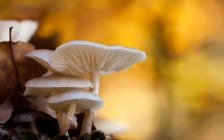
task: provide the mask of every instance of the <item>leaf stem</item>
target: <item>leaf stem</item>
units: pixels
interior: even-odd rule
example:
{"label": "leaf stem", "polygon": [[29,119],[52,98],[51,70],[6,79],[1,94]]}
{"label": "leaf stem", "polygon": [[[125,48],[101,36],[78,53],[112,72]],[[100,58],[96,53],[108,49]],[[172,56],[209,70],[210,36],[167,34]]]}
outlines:
{"label": "leaf stem", "polygon": [[12,56],[13,63],[15,67],[16,75],[18,80],[18,84],[17,88],[20,89],[21,83],[20,85],[20,80],[18,72],[17,67],[15,60],[15,55],[14,57],[13,49],[12,36],[12,28],[14,27],[10,27],[9,30],[9,40],[10,48]]}

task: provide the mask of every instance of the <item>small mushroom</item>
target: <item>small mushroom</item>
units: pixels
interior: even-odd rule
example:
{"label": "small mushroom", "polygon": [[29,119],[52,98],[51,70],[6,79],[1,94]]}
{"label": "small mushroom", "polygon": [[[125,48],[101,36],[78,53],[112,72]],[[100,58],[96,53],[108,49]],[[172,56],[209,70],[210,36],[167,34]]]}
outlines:
{"label": "small mushroom", "polygon": [[28,20],[21,21],[9,20],[0,20],[0,33],[1,31],[0,38],[0,42],[5,41],[9,41],[9,36],[7,35],[9,32],[9,28],[12,27],[13,27],[12,37],[12,41],[14,42],[19,41],[28,42],[31,38],[35,32],[38,26],[38,23],[36,21]]}
{"label": "small mushroom", "polygon": [[[56,111],[60,115],[62,115],[62,111],[67,112],[67,117],[65,120],[64,126],[60,123],[61,126],[59,126],[61,134],[66,134],[68,130],[68,122],[73,119],[74,114],[77,113],[83,112],[87,110],[90,110],[90,112],[94,111],[102,107],[104,103],[103,102],[101,98],[97,95],[90,92],[78,89],[74,89],[65,92],[62,94],[57,94],[50,97],[48,101],[48,106],[52,109]],[[69,104],[73,104],[72,106]]]}
{"label": "small mushroom", "polygon": [[[53,69],[63,74],[68,76],[81,75],[85,74],[90,73],[90,79],[93,85],[93,87],[91,90],[93,93],[98,94],[99,86],[99,80],[100,74],[106,74],[126,69],[132,65],[136,63],[145,59],[147,55],[142,51],[117,45],[108,46],[101,44],[92,42],[84,41],[72,41],[63,44],[58,47],[55,51],[52,56],[52,60],[50,64]],[[90,128],[85,130],[91,130],[91,125],[92,119],[87,119],[88,122],[83,121],[83,125]],[[90,112],[85,114],[86,115],[90,115],[86,118],[91,118]],[[81,130],[82,133],[87,133],[85,132]]]}
{"label": "small mushroom", "polygon": [[52,72],[55,72],[55,70],[50,66],[51,60],[52,55],[54,51],[45,49],[40,49],[38,50],[34,50],[26,54],[26,56],[33,59],[42,65],[47,69]]}
{"label": "small mushroom", "polygon": [[[81,77],[68,77],[58,74],[51,74],[53,75],[42,77],[41,77],[29,80],[26,84],[26,89],[24,93],[25,96],[33,96],[37,95],[46,96],[51,96],[57,94],[59,94],[70,89],[77,88],[88,88],[92,87],[92,83],[88,80]],[[56,111],[57,121],[58,119],[59,126],[61,126],[63,125],[59,123],[63,123],[65,118],[64,117],[63,113],[59,112]],[[70,115],[70,119],[72,120],[74,115],[74,113],[72,117]],[[74,108],[73,105],[74,104],[71,104],[71,108]]]}
{"label": "small mushroom", "polygon": [[[40,95],[39,92],[40,90],[45,91],[41,93],[46,93],[43,95],[48,95],[48,96],[63,92],[70,89],[75,88],[88,88],[92,87],[92,83],[88,80],[84,78],[80,77],[68,77],[58,74],[53,74],[49,76],[35,78],[28,81],[25,86],[26,86],[26,91],[25,89],[24,95],[30,95],[28,96],[36,95]],[[36,90],[38,91],[35,91]]]}
{"label": "small mushroom", "polygon": [[29,111],[31,112],[27,112],[16,114],[14,117],[13,115],[12,122],[20,122],[24,123],[25,122],[30,123],[30,126],[32,130],[36,133],[38,133],[38,129],[36,125],[35,121],[37,118],[37,117],[41,116],[41,114],[35,111]]}

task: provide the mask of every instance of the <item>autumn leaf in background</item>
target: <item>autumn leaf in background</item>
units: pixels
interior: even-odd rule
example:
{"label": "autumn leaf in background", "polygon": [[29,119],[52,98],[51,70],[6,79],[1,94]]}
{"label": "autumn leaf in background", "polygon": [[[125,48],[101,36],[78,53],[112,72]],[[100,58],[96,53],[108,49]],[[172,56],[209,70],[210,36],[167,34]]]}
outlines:
{"label": "autumn leaf in background", "polygon": [[[25,21],[21,22],[11,21],[5,22],[7,21],[0,21],[0,33],[1,31],[0,40],[0,97],[0,123],[5,123],[11,116],[11,112],[17,107],[21,108],[25,106],[29,108],[28,102],[24,106],[25,99],[20,95],[25,89],[25,83],[30,79],[41,76],[46,70],[40,65],[34,61],[26,57],[25,58],[25,54],[35,49],[33,45],[27,42],[31,37],[34,33],[37,27],[37,23],[33,21]],[[13,42],[9,41],[9,27],[13,26],[11,37],[11,41],[16,41],[18,42]],[[23,40],[19,42],[18,40]]]}

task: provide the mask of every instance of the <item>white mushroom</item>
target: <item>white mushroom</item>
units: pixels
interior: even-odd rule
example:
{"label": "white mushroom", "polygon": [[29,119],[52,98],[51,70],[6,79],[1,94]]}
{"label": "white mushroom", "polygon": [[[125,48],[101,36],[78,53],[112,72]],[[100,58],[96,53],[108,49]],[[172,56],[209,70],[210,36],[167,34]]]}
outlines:
{"label": "white mushroom", "polygon": [[[52,68],[61,73],[68,76],[80,75],[90,73],[90,79],[93,84],[92,92],[98,95],[99,85],[99,78],[100,74],[107,74],[112,72],[119,71],[126,69],[132,65],[136,63],[145,59],[147,55],[142,51],[130,48],[128,48],[116,45],[108,46],[97,43],[85,41],[70,41],[72,42],[65,43],[58,47],[55,51],[52,56],[52,60],[50,64]],[[90,122],[84,122],[83,126],[86,123],[90,124],[87,128],[92,126]],[[84,115],[90,114],[89,112]],[[83,132],[81,129],[81,132],[85,133],[87,132]],[[88,121],[93,121],[89,119]],[[86,130],[91,130],[90,128]]]}
{"label": "white mushroom", "polygon": [[0,42],[5,41],[9,41],[9,35],[8,37],[9,32],[9,28],[12,27],[13,27],[12,37],[12,41],[14,42],[19,41],[28,42],[31,38],[35,32],[38,26],[38,23],[36,21],[28,20],[21,21],[9,20],[0,20],[0,33],[1,31],[0,38]]}
{"label": "white mushroom", "polygon": [[142,51],[134,49],[116,45],[108,46],[101,44],[92,42],[84,41],[70,41],[72,42],[65,43],[59,46],[55,51],[52,56],[52,62],[49,64],[57,71],[62,73],[62,74],[70,76],[79,75],[90,73],[91,82],[93,83],[93,92],[98,94],[99,84],[99,74],[106,74],[126,69],[132,65],[136,63],[145,59],[147,55]]}
{"label": "white mushroom", "polygon": [[31,112],[26,112],[17,114],[13,116],[12,121],[15,122],[26,122],[30,123],[31,131],[32,129],[35,133],[39,133],[38,130],[38,129],[36,125],[35,121],[37,118],[38,117],[43,117],[44,115],[36,111],[29,111]]}
{"label": "white mushroom", "polygon": [[[53,75],[42,77],[41,77],[29,80],[26,84],[26,89],[24,95],[35,96],[33,95],[49,96],[61,93],[70,89],[77,88],[90,88],[92,87],[92,83],[88,80],[80,77],[68,77],[58,74],[51,74]],[[60,123],[64,123],[65,118],[64,117],[63,112],[57,109],[56,114],[59,125],[59,127],[63,125]],[[75,108],[75,105],[74,108],[72,103],[70,109]],[[72,120],[74,115],[74,113],[73,116],[68,119]]]}
{"label": "white mushroom", "polygon": [[33,59],[42,65],[47,69],[52,72],[55,72],[55,70],[50,66],[51,60],[52,55],[54,51],[45,49],[40,49],[38,50],[34,50],[26,54],[26,56]]}
{"label": "white mushroom", "polygon": [[[103,102],[101,98],[97,95],[90,92],[78,89],[74,89],[65,92],[62,94],[57,94],[50,97],[48,101],[48,106],[52,109],[58,111],[56,110],[60,110],[58,112],[62,110],[65,112],[68,112],[67,116],[69,117],[65,119],[65,121],[64,126],[60,126],[59,129],[60,127],[61,134],[66,134],[68,130],[68,121],[72,119],[75,113],[79,113],[88,110],[90,110],[90,112],[94,111],[102,107],[104,103]],[[71,104],[73,104],[72,109],[71,106],[68,110],[68,106]],[[62,115],[61,113],[60,115]]]}
{"label": "white mushroom", "polygon": [[[24,95],[40,95],[38,90],[40,90],[45,91],[41,93],[46,93],[43,95],[48,95],[48,96],[63,92],[70,89],[75,88],[88,88],[92,87],[92,83],[88,80],[81,77],[68,77],[58,74],[53,74],[49,76],[35,78],[28,81],[25,86],[26,86],[26,91],[25,89]],[[36,90],[38,91],[35,91]]]}

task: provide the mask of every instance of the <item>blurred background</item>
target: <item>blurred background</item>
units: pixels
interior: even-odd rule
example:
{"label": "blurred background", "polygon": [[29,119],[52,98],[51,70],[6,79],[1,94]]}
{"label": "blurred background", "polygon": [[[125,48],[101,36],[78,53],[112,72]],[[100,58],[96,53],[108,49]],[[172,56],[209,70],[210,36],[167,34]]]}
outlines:
{"label": "blurred background", "polygon": [[223,87],[224,80],[224,20],[224,1],[220,0],[101,0],[103,1],[95,0],[45,0],[0,0],[0,19],[13,19],[20,20],[31,19],[39,21],[39,27],[37,32],[31,41],[32,43],[40,48],[55,48],[65,42],[72,40],[87,40],[97,42],[104,44],[118,44],[142,50],[146,52],[147,56],[146,60],[135,65],[127,70],[107,75],[101,77],[100,96],[105,100],[105,106],[95,114],[96,116],[119,121],[128,125],[128,129],[124,132],[114,136],[119,139],[154,140],[224,140],[224,85]]}

